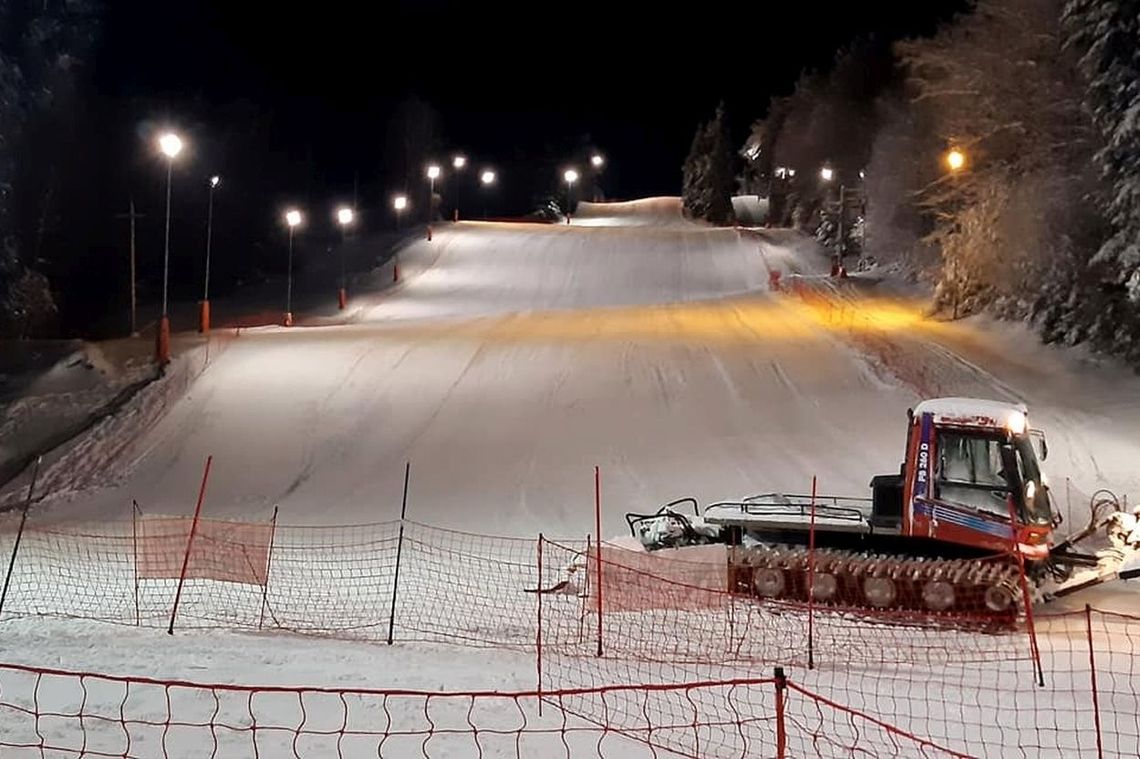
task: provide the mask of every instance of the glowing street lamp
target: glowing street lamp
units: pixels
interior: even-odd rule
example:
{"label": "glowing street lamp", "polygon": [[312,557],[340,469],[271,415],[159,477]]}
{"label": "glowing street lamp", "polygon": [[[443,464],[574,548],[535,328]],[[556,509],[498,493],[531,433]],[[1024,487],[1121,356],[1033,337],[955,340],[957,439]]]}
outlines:
{"label": "glowing street lamp", "polygon": [[184,144],[180,136],[172,132],[167,132],[160,136],[158,142],[160,150],[163,154],[172,159],[178,156],[184,147]]}
{"label": "glowing street lamp", "polygon": [[592,166],[595,170],[599,170],[605,165],[605,160],[603,156],[599,154],[593,154],[590,160]]}
{"label": "glowing street lamp", "polygon": [[355,218],[355,214],[352,208],[345,206],[341,206],[336,213],[336,217],[342,232],[342,243],[340,247],[340,254],[341,274],[340,287],[338,293],[338,308],[342,310],[346,307],[347,300],[345,252],[347,228],[354,223]]}
{"label": "glowing street lamp", "polygon": [[829,182],[833,180],[834,176],[834,172],[832,168],[827,166],[823,166],[825,167],[821,168],[820,175],[823,181]]}
{"label": "glowing street lamp", "polygon": [[571,168],[564,172],[563,177],[567,185],[567,203],[566,214],[567,224],[571,223],[571,208],[572,198],[571,196],[573,184],[579,179],[579,174],[575,169]]}
{"label": "glowing street lamp", "polygon": [[158,140],[159,150],[167,159],[166,215],[165,226],[162,309],[156,341],[156,362],[162,366],[170,361],[168,300],[169,255],[171,208],[172,169],[174,160],[183,150],[183,140],[174,132],[168,132],[161,135]]}
{"label": "glowing street lamp", "polygon": [[964,168],[967,160],[964,152],[957,148],[953,148],[946,154],[945,158],[947,166],[952,172],[956,172]]}
{"label": "glowing street lamp", "polygon": [[397,229],[399,231],[402,214],[407,208],[408,204],[408,200],[406,196],[402,194],[394,196],[393,201],[393,207],[396,213]]}
{"label": "glowing street lamp", "polygon": [[485,221],[488,215],[487,212],[487,195],[486,193],[489,189],[496,181],[496,171],[489,169],[482,170],[480,177],[480,181],[485,190],[483,198],[484,202],[484,212],[483,217]]}
{"label": "glowing street lamp", "polygon": [[[406,195],[400,194],[393,197],[392,203],[396,216],[396,227],[398,232],[400,229],[402,215],[408,206],[408,200]],[[393,282],[399,282],[399,250],[397,246],[393,255]]]}
{"label": "glowing street lamp", "polygon": [[214,191],[220,183],[220,176],[214,175],[208,179],[208,206],[204,288],[203,300],[200,305],[199,318],[199,331],[204,334],[208,333],[210,328],[209,283],[211,254],[213,197]]}
{"label": "glowing street lamp", "polygon": [[453,156],[452,165],[456,172],[455,183],[455,191],[456,201],[454,211],[454,221],[459,222],[459,210],[461,194],[461,182],[458,175],[467,166],[467,157],[461,154]]}
{"label": "glowing street lamp", "polygon": [[293,317],[291,309],[292,281],[293,241],[295,228],[301,224],[303,219],[300,211],[296,209],[289,209],[285,215],[285,220],[288,227],[288,257],[287,280],[287,293],[286,308],[283,325],[287,327],[292,326],[293,322]]}
{"label": "glowing street lamp", "polygon": [[441,170],[439,166],[432,164],[427,167],[426,171],[426,175],[429,179],[429,201],[427,211],[427,238],[430,242],[432,234],[431,224],[432,220],[432,213],[434,205],[434,188],[435,180],[441,176]]}

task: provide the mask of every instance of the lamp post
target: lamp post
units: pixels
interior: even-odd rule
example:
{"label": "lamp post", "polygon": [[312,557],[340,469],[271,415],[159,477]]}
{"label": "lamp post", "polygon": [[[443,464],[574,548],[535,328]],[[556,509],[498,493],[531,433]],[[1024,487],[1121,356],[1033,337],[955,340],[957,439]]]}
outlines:
{"label": "lamp post", "polygon": [[208,335],[210,328],[209,282],[212,234],[212,215],[214,191],[220,183],[220,176],[214,175],[208,181],[208,205],[205,268],[203,299],[200,305],[199,316],[199,332]]}
{"label": "lamp post", "polygon": [[[408,200],[405,195],[401,194],[393,197],[393,206],[396,217],[396,227],[398,232],[400,229],[402,215],[408,204]],[[393,255],[393,282],[399,282],[399,249],[398,245]]]}
{"label": "lamp post", "polygon": [[596,153],[591,156],[590,161],[592,167],[594,171],[593,184],[593,194],[592,198],[596,203],[599,199],[598,186],[598,176],[601,172],[605,164],[605,159],[600,153]]}
{"label": "lamp post", "polygon": [[[846,276],[843,266],[843,259],[845,248],[844,222],[846,201],[844,185],[840,182],[836,218],[836,230],[835,255],[832,266],[832,276]],[[820,177],[823,182],[830,184],[835,178],[835,170],[825,164],[820,171]]]}
{"label": "lamp post", "polygon": [[579,174],[574,168],[565,170],[563,177],[567,185],[567,198],[566,219],[568,226],[571,222],[572,188],[573,184],[578,180]]}
{"label": "lamp post", "polygon": [[[945,162],[949,170],[951,175],[956,175],[964,169],[967,163],[967,157],[963,150],[954,146],[945,155]],[[960,286],[955,286],[953,292],[953,319],[957,320],[959,316],[960,304]],[[957,263],[955,259],[952,264],[954,266],[956,275]],[[952,281],[957,281],[957,276],[954,276]]]}
{"label": "lamp post", "polygon": [[167,157],[166,209],[164,255],[162,309],[156,340],[156,348],[155,361],[161,366],[170,362],[170,328],[168,310],[169,250],[170,236],[172,170],[174,161],[183,149],[183,140],[172,131],[160,135],[158,142],[159,149]]}
{"label": "lamp post", "polygon": [[434,164],[427,167],[426,174],[429,179],[429,201],[427,211],[428,218],[427,221],[427,238],[430,242],[432,238],[432,229],[431,225],[434,202],[434,186],[435,180],[441,175],[441,170],[439,166]]}
{"label": "lamp post", "polygon": [[453,157],[452,164],[456,172],[455,181],[455,189],[456,203],[453,218],[455,222],[459,222],[459,208],[461,192],[461,183],[459,175],[462,170],[466,167],[467,159],[464,155],[460,154]]}
{"label": "lamp post", "polygon": [[347,228],[354,223],[355,215],[353,209],[349,207],[340,207],[337,211],[336,218],[341,227],[342,239],[340,250],[341,277],[340,282],[340,287],[338,293],[338,306],[341,310],[345,309],[347,301],[345,252]]}
{"label": "lamp post", "polygon": [[287,327],[291,327],[293,323],[293,316],[291,308],[292,284],[293,242],[295,228],[302,223],[302,213],[295,209],[289,209],[284,216],[288,227],[288,255],[287,278],[287,291],[286,306],[283,323]]}
{"label": "lamp post", "polygon": [[485,169],[481,174],[480,179],[481,183],[484,188],[483,204],[484,210],[483,219],[486,220],[488,215],[487,212],[487,196],[489,189],[496,181],[496,172],[490,169]]}

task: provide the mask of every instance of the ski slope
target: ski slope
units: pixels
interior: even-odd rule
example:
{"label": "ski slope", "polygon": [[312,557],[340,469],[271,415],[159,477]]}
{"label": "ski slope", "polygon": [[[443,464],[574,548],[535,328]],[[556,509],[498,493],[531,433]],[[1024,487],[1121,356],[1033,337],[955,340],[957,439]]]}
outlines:
{"label": "ski slope", "polygon": [[1080,492],[1106,486],[1135,497],[1140,491],[1140,383],[1126,372],[1067,351],[1040,347],[1023,328],[971,321],[945,325],[922,318],[921,303],[875,296],[875,286],[842,293],[873,328],[864,328],[767,289],[770,269],[816,277],[828,263],[808,242],[788,231],[738,232],[683,221],[677,198],[622,204],[585,204],[571,225],[462,222],[400,251],[401,284],[381,292],[354,295],[348,324],[257,329],[215,336],[208,348],[185,336],[170,377],[146,391],[137,403],[151,410],[104,426],[47,462],[41,520],[76,521],[128,518],[133,498],[146,512],[192,512],[205,458],[215,456],[203,512],[216,516],[263,518],[277,505],[283,524],[350,524],[398,517],[405,460],[412,462],[408,517],[423,523],[495,534],[580,536],[593,529],[593,465],[601,466],[605,533],[623,532],[625,514],[690,494],[703,501],[771,490],[806,491],[815,475],[823,492],[864,494],[872,474],[898,470],[907,408],[929,393],[1025,399],[1034,424],[1050,432],[1050,472],[1061,499],[1066,476]]}

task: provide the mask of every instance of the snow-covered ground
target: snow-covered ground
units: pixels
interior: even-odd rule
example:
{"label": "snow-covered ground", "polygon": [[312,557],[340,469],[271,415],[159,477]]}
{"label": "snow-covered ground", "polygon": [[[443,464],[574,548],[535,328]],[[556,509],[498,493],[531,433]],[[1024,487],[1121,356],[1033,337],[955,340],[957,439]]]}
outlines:
{"label": "snow-covered ground", "polygon": [[[872,283],[852,282],[818,305],[768,290],[769,271],[780,270],[784,281],[819,277],[828,265],[812,244],[789,232],[715,229],[684,222],[676,199],[585,208],[572,225],[465,223],[446,226],[400,252],[401,284],[382,292],[354,295],[347,324],[218,332],[207,345],[182,337],[168,377],[145,389],[116,416],[47,458],[36,526],[129,520],[133,498],[149,513],[192,512],[205,458],[215,456],[204,512],[209,516],[263,519],[277,506],[282,524],[348,525],[398,518],[405,460],[412,462],[408,516],[421,523],[493,534],[582,536],[593,531],[593,465],[601,466],[604,534],[625,532],[624,516],[688,494],[703,502],[765,491],[802,492],[816,475],[824,492],[865,496],[870,475],[898,470],[907,408],[926,395],[962,395],[1025,400],[1032,424],[1049,432],[1049,470],[1057,500],[1073,492],[1072,523],[1080,520],[1083,495],[1105,486],[1134,500],[1140,492],[1140,380],[1121,368],[1077,351],[1043,347],[1025,327],[976,319],[944,324],[923,318],[923,302],[888,294]],[[152,631],[108,631],[79,624],[6,621],[2,659],[110,672],[266,683],[321,685],[345,681],[430,688],[530,688],[532,658],[505,653],[401,647],[393,657],[351,644],[224,634],[180,634],[176,649]],[[1130,611],[1137,597],[1125,587],[1100,595],[1101,604]],[[907,689],[923,688],[921,673],[910,673]],[[15,482],[2,497],[13,503],[23,482]]]}
{"label": "snow-covered ground", "polygon": [[134,341],[118,340],[99,344],[60,340],[56,341],[0,341],[0,484],[19,475],[38,454],[51,450],[118,408],[120,404],[156,375],[148,347]]}
{"label": "snow-covered ground", "polygon": [[[78,485],[76,458],[58,454],[50,463],[41,520],[123,519],[135,498],[147,513],[191,511],[205,458],[216,457],[204,510],[213,515],[262,516],[279,504],[283,524],[376,522],[398,516],[404,461],[412,461],[409,516],[425,523],[503,534],[585,534],[592,527],[592,465],[601,465],[606,534],[620,533],[626,509],[644,510],[685,494],[708,500],[770,490],[800,491],[818,474],[823,491],[863,495],[872,473],[894,471],[900,461],[905,409],[926,393],[1025,399],[1033,422],[1050,433],[1050,474],[1059,493],[1068,477],[1082,493],[1104,486],[1134,497],[1140,489],[1140,381],[1125,371],[1070,351],[1041,347],[1024,328],[976,320],[947,324],[924,320],[918,301],[864,299],[862,329],[847,314],[830,315],[767,291],[768,271],[819,273],[827,260],[789,231],[743,233],[683,223],[675,200],[676,222],[662,226],[598,226],[467,223],[451,226],[401,252],[402,283],[394,289],[353,301],[355,322],[346,326],[258,329],[217,335],[207,362],[202,345],[182,357],[195,366],[194,378],[155,424],[123,425],[108,442],[126,447]],[[608,222],[659,218],[670,209],[658,198],[643,219],[625,205]]]}

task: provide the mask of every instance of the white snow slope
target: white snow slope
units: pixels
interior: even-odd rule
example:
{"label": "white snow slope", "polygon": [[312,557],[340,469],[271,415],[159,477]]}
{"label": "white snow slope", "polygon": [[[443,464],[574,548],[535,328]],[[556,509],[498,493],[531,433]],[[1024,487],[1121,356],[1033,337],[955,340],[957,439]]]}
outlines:
{"label": "white snow slope", "polygon": [[[625,514],[689,494],[703,501],[771,490],[804,491],[818,474],[822,491],[863,495],[873,473],[896,471],[902,452],[905,410],[926,394],[979,396],[1027,401],[1032,423],[1050,432],[1049,471],[1062,503],[1066,476],[1084,493],[1103,486],[1135,496],[1140,489],[1140,381],[1121,369],[1038,344],[1024,328],[973,321],[942,325],[922,319],[921,304],[849,294],[851,309],[809,308],[792,296],[768,293],[769,268],[815,275],[828,264],[808,243],[786,230],[749,233],[685,223],[677,199],[654,199],[627,204],[588,205],[572,225],[465,223],[446,226],[400,253],[401,285],[373,295],[354,294],[348,325],[260,329],[215,336],[207,364],[203,346],[186,337],[175,348],[196,371],[181,394],[150,387],[138,403],[165,403],[161,414],[135,414],[140,423],[94,430],[88,442],[55,454],[42,481],[49,492],[38,519],[61,521],[127,518],[132,497],[148,512],[192,512],[205,458],[215,455],[204,512],[216,516],[264,517],[277,504],[284,524],[345,524],[398,517],[404,462],[412,462],[408,517],[420,522],[487,533],[584,535],[593,528],[593,465],[601,466],[605,533],[622,532]],[[101,446],[114,446],[115,456],[97,457]]]}

